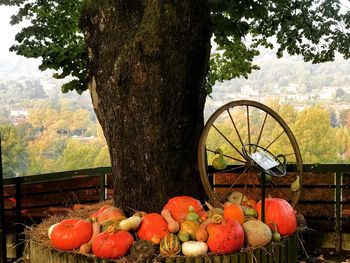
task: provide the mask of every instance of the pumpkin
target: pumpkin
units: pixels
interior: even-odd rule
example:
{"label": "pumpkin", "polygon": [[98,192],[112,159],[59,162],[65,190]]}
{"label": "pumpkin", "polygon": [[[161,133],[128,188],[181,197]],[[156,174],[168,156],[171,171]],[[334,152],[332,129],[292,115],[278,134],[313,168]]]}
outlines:
{"label": "pumpkin", "polygon": [[51,240],[53,247],[58,249],[67,251],[72,250],[78,248],[83,244],[88,243],[92,236],[93,232],[91,223],[85,220],[79,219],[66,219],[56,224],[51,233]]}
{"label": "pumpkin", "polygon": [[244,241],[244,232],[242,227],[240,223],[236,220],[228,219],[227,221],[221,224],[214,224],[212,223],[208,225],[207,229],[209,236],[207,242],[209,248],[211,252],[216,253],[222,253],[227,254],[235,252],[240,250],[243,245]]}
{"label": "pumpkin", "polygon": [[106,210],[112,206],[110,205],[103,205],[99,210],[91,215],[90,215],[89,219],[93,222],[96,222],[98,219],[99,215],[103,213]]}
{"label": "pumpkin", "polygon": [[155,247],[152,242],[145,240],[139,240],[135,242],[134,243],[130,249],[130,253],[134,259],[135,258],[138,261],[143,261],[143,260],[152,258],[153,255],[155,251]]}
{"label": "pumpkin", "polygon": [[[277,226],[277,230],[281,236],[287,236],[292,235],[296,231],[297,227],[297,222],[296,218],[295,211],[287,201],[283,199],[277,198],[265,198],[265,223],[271,227],[274,231]],[[259,201],[256,206],[256,209],[258,213],[258,219],[262,220],[261,219],[261,201]]]}
{"label": "pumpkin", "polygon": [[194,210],[195,214],[196,212],[203,220],[206,216],[206,214],[204,209],[199,200],[189,196],[177,196],[168,200],[167,204],[165,205],[163,209],[166,209],[170,211],[172,217],[180,224],[186,217],[189,211],[190,206],[192,206]]}
{"label": "pumpkin", "polygon": [[236,204],[232,204],[230,205],[226,205],[224,208],[224,213],[223,213],[225,220],[230,219],[236,220],[241,224],[243,224],[245,221],[245,217],[244,212],[241,206]]}
{"label": "pumpkin", "polygon": [[111,206],[109,207],[108,207],[104,210],[98,216],[98,222],[101,224],[103,224],[103,222],[109,220],[120,221],[126,218],[125,214],[124,213],[121,209],[116,207]]}
{"label": "pumpkin", "polygon": [[206,254],[208,250],[208,246],[205,242],[197,241],[188,241],[183,243],[182,244],[182,252],[185,256],[190,257],[197,257]]}
{"label": "pumpkin", "polygon": [[245,240],[246,242],[249,246],[254,248],[266,246],[271,240],[272,238],[272,234],[271,230],[268,225],[264,224],[262,221],[258,220],[249,220],[242,225],[245,235]]}
{"label": "pumpkin", "polygon": [[180,253],[181,249],[181,243],[179,239],[176,234],[169,233],[161,240],[160,245],[160,254],[164,256],[174,256]]}
{"label": "pumpkin", "polygon": [[111,258],[113,259],[121,257],[128,253],[134,241],[133,236],[129,232],[125,231],[119,231],[117,232],[104,232],[97,235],[92,244],[92,250],[95,256],[103,258]]}
{"label": "pumpkin", "polygon": [[233,204],[241,205],[242,203],[247,202],[248,198],[243,193],[236,191],[231,191],[226,197],[227,201]]}
{"label": "pumpkin", "polygon": [[168,225],[167,223],[161,215],[157,213],[150,213],[145,215],[144,215],[141,223],[137,233],[138,237],[142,240],[146,240],[150,241],[155,244],[159,244],[161,240],[164,236],[168,234]]}

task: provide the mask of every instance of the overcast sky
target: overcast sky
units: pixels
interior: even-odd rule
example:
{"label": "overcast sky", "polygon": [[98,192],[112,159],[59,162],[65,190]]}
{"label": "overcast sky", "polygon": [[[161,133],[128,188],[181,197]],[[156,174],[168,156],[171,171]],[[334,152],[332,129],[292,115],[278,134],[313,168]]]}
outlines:
{"label": "overcast sky", "polygon": [[0,42],[0,74],[1,72],[4,79],[4,74],[20,75],[25,74],[30,74],[38,76],[47,74],[43,73],[37,68],[39,64],[39,60],[33,59],[28,59],[22,56],[17,56],[14,52],[10,52],[9,49],[14,42],[14,38],[16,33],[20,30],[21,26],[17,25],[16,26],[12,26],[9,24],[11,15],[15,13],[16,7],[9,7],[0,5],[0,31],[1,35]]}

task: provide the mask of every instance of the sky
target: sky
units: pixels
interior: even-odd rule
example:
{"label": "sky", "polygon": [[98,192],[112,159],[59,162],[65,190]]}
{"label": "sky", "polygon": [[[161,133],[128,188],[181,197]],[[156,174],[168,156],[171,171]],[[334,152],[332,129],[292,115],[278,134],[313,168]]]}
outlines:
{"label": "sky", "polygon": [[9,49],[15,42],[15,34],[19,31],[21,27],[20,25],[12,26],[9,24],[11,15],[15,13],[16,7],[9,7],[0,5],[0,31],[1,35],[0,44],[0,72],[2,76],[7,75],[21,75],[28,74],[38,76],[45,76],[49,73],[42,73],[38,68],[39,63],[40,65],[40,60],[36,59],[29,59],[22,56],[17,56],[14,52],[10,52]]}

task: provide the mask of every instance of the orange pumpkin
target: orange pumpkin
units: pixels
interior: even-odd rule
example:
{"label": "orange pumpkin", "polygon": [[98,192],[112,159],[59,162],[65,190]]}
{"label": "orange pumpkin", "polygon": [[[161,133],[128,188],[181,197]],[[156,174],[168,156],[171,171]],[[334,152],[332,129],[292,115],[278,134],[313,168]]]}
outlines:
{"label": "orange pumpkin", "polygon": [[91,215],[89,216],[91,217],[89,217],[92,222],[97,222],[99,216],[106,210],[112,206],[110,205],[103,205],[99,210]]}
{"label": "orange pumpkin", "polygon": [[138,237],[142,240],[146,240],[150,241],[155,244],[159,244],[162,238],[168,234],[169,233],[168,229],[168,225],[167,223],[160,214],[155,213],[152,213],[144,215],[140,226],[137,233]]}
{"label": "orange pumpkin", "polygon": [[166,209],[170,211],[172,217],[180,224],[186,217],[189,211],[189,207],[191,206],[194,208],[194,212],[197,213],[203,220],[206,216],[206,214],[200,201],[192,197],[188,196],[177,196],[168,200],[167,204],[165,205],[163,209]]}
{"label": "orange pumpkin", "polygon": [[236,220],[228,219],[225,223],[219,224],[214,224],[212,223],[208,225],[207,229],[209,236],[207,242],[209,248],[211,252],[216,253],[222,253],[227,254],[235,252],[240,250],[243,245],[244,241],[244,231],[241,225]]}
{"label": "orange pumpkin", "polygon": [[232,204],[230,205],[226,205],[224,208],[224,216],[225,220],[232,219],[232,220],[236,220],[241,224],[243,224],[245,221],[244,212],[240,205]]}
{"label": "orange pumpkin", "polygon": [[[287,236],[291,235],[296,231],[297,225],[295,211],[287,201],[283,199],[277,198],[265,198],[265,223],[271,227],[274,231],[277,226],[277,230],[281,236]],[[256,206],[256,209],[258,213],[258,219],[261,220],[261,201],[259,201]]]}
{"label": "orange pumpkin", "polygon": [[120,231],[116,232],[104,232],[97,235],[92,244],[92,250],[95,256],[103,258],[111,258],[113,259],[121,257],[128,253],[134,241],[133,235],[126,231]]}
{"label": "orange pumpkin", "polygon": [[121,220],[126,218],[126,217],[123,211],[119,208],[111,206],[102,211],[103,212],[98,215],[98,221],[99,223],[103,223],[105,221],[113,219],[114,220]]}

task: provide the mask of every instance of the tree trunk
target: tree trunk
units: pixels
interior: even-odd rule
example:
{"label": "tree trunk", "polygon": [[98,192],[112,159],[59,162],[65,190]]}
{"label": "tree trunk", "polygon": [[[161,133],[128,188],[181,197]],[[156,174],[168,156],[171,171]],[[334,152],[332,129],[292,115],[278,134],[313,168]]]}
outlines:
{"label": "tree trunk", "polygon": [[199,196],[201,189],[200,178],[197,171],[197,149],[199,137],[203,126],[203,111],[206,94],[204,87],[210,50],[210,22],[209,1],[205,0],[135,0],[131,1],[119,0],[92,0],[87,3],[84,9],[81,24],[88,48],[90,89],[94,108],[105,135],[110,153],[114,183],[114,201],[116,206],[147,211],[159,211],[169,198],[176,195],[184,195]]}

